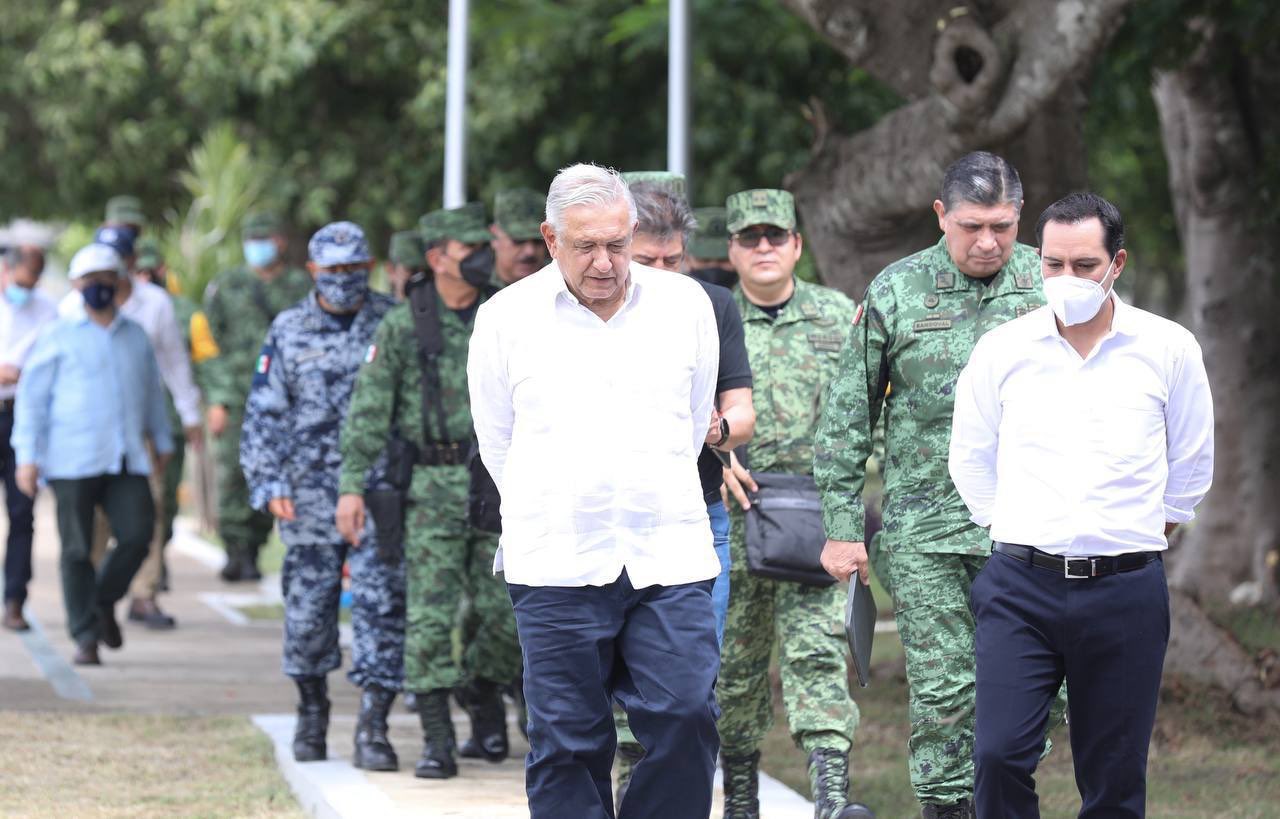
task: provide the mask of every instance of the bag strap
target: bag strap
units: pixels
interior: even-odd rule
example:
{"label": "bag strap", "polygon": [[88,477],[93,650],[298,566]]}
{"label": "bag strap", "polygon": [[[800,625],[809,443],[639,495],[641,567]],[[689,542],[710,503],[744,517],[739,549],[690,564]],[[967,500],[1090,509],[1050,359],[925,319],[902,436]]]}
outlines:
{"label": "bag strap", "polygon": [[[448,441],[448,433],[443,402],[438,360],[445,347],[439,314],[439,298],[429,273],[416,273],[410,279],[406,288],[414,324],[420,372],[422,427],[424,445],[428,447],[438,442]],[[439,435],[432,435],[430,420],[431,411],[436,415]]]}

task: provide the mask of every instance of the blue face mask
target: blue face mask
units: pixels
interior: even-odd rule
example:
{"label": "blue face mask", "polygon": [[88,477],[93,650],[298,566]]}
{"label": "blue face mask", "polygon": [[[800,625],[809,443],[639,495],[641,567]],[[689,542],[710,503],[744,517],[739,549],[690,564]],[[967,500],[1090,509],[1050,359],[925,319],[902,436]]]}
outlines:
{"label": "blue face mask", "polygon": [[88,307],[95,310],[103,310],[112,304],[115,298],[117,288],[114,283],[110,284],[99,282],[91,282],[81,290],[83,300]]}
{"label": "blue face mask", "polygon": [[368,292],[368,270],[360,273],[341,273],[321,272],[316,275],[316,290],[326,303],[335,310],[342,312],[350,312],[359,307]]}
{"label": "blue face mask", "polygon": [[5,289],[4,294],[7,301],[16,308],[20,308],[28,302],[32,295],[32,290],[14,283],[10,283]]}
{"label": "blue face mask", "polygon": [[270,239],[256,239],[243,242],[243,251],[246,262],[252,267],[263,268],[272,264],[278,256],[278,249],[274,240]]}

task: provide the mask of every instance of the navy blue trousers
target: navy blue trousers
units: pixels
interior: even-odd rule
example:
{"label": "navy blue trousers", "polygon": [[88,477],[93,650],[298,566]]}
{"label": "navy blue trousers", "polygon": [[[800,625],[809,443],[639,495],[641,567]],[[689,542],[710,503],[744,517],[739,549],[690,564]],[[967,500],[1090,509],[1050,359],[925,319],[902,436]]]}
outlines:
{"label": "navy blue trousers", "polygon": [[532,819],[611,819],[615,818],[610,775],[617,740],[611,706],[614,700],[627,712],[635,737],[647,752],[634,771],[626,798],[616,814],[622,818],[705,819],[711,810],[713,777],[719,744],[716,722],[720,714],[713,694],[720,661],[711,596],[712,581],[634,589],[625,573],[606,586],[566,587],[509,585],[524,659],[524,691],[528,709],[530,752],[526,761],[526,786]]}
{"label": "navy blue trousers", "polygon": [[18,489],[15,480],[16,463],[10,440],[14,419],[12,409],[0,410],[0,467],[3,471],[5,497],[8,519],[8,531],[4,564],[4,599],[24,602],[27,596],[27,587],[32,577],[33,500]]}
{"label": "navy blue trousers", "polygon": [[1040,816],[1033,775],[1043,746],[1049,709],[1064,678],[1069,692],[1069,728],[1077,784],[1082,800],[1080,818],[1111,819],[1145,816],[1146,768],[1169,629],[1169,600],[1162,560],[1154,560],[1138,570],[1077,581],[1001,553],[994,553],[972,584],[971,601],[976,623],[975,809],[982,819],[1023,819]]}

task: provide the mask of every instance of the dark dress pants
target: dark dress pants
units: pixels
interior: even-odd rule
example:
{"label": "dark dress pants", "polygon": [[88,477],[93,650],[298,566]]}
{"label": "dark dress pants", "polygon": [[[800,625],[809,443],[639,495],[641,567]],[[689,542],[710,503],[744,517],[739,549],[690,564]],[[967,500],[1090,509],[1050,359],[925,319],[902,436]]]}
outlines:
{"label": "dark dress pants", "polygon": [[617,814],[621,818],[705,819],[711,810],[712,783],[719,744],[716,722],[720,713],[713,694],[719,659],[710,581],[633,589],[625,570],[617,580],[605,586],[567,587],[509,585],[524,659],[524,691],[528,709],[530,752],[526,761],[526,785],[532,819],[611,819],[615,816],[610,775],[617,740],[611,706],[614,700],[627,712],[635,737],[648,752],[634,770],[627,795]]}
{"label": "dark dress pants", "polygon": [[[60,571],[69,632],[77,644],[101,638],[98,607],[115,603],[124,596],[134,575],[146,557],[153,533],[155,511],[150,484],[146,475],[114,474],[75,479],[49,480],[57,501],[57,519],[61,543]],[[96,571],[91,556],[94,508],[99,505],[104,509],[116,547],[107,552]]]}
{"label": "dark dress pants", "polygon": [[1064,677],[1069,691],[1069,725],[1077,785],[1082,798],[1080,817],[1095,819],[1145,816],[1146,766],[1169,630],[1169,601],[1162,560],[1157,559],[1136,570],[1077,581],[1002,553],[994,553],[972,585],[971,598],[976,624],[975,809],[982,819],[1023,819],[1040,816],[1033,775],[1043,746],[1049,709]]}
{"label": "dark dress pants", "polygon": [[4,599],[24,602],[27,596],[27,588],[32,576],[33,500],[18,489],[15,481],[16,463],[10,440],[14,419],[12,407],[0,410],[0,459],[3,475],[8,524],[8,531],[4,563]]}

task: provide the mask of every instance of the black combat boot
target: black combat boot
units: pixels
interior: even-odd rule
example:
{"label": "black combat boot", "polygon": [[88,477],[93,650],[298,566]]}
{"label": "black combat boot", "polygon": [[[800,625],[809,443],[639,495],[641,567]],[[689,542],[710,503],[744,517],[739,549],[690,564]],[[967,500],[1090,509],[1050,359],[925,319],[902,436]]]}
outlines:
{"label": "black combat boot", "polygon": [[814,750],[809,756],[808,769],[812,795],[815,805],[815,819],[874,819],[874,813],[862,803],[849,802],[847,794],[849,784],[847,752],[826,748]]}
{"label": "black combat boot", "polygon": [[241,579],[245,581],[255,582],[262,579],[262,575],[258,565],[258,558],[263,544],[259,544],[256,546],[245,548],[241,556]]}
{"label": "black combat boot", "polygon": [[724,798],[724,819],[760,819],[758,792],[758,768],[760,753],[757,751],[750,754],[740,756],[724,754],[721,758]]}
{"label": "black combat boot", "polygon": [[293,743],[293,751],[296,762],[318,761],[327,759],[326,739],[330,709],[330,704],[327,694],[327,679],[321,676],[295,678],[300,697],[297,709],[297,718]]}
{"label": "black combat boot", "polygon": [[628,790],[635,766],[643,757],[645,753],[643,746],[635,742],[619,742],[617,746],[616,758],[618,763],[617,786],[615,797],[615,810],[620,811],[623,800]]}
{"label": "black combat boot", "polygon": [[371,685],[362,690],[360,710],[355,732],[353,764],[357,768],[373,771],[398,771],[398,758],[387,736],[387,717],[395,697],[394,691]]}
{"label": "black combat boot", "polygon": [[480,678],[468,685],[455,689],[455,696],[470,718],[471,726],[471,737],[460,747],[459,756],[465,758],[482,758],[495,763],[507,759],[509,747],[505,710],[500,687],[495,683]]}
{"label": "black combat boot", "polygon": [[449,689],[441,688],[418,694],[417,699],[419,720],[424,734],[424,745],[421,757],[415,767],[415,776],[420,778],[439,779],[450,778],[457,775],[457,766],[454,756],[456,744],[448,703]]}
{"label": "black combat boot", "polygon": [[970,799],[963,799],[957,802],[944,804],[928,803],[923,805],[922,819],[977,819]]}

